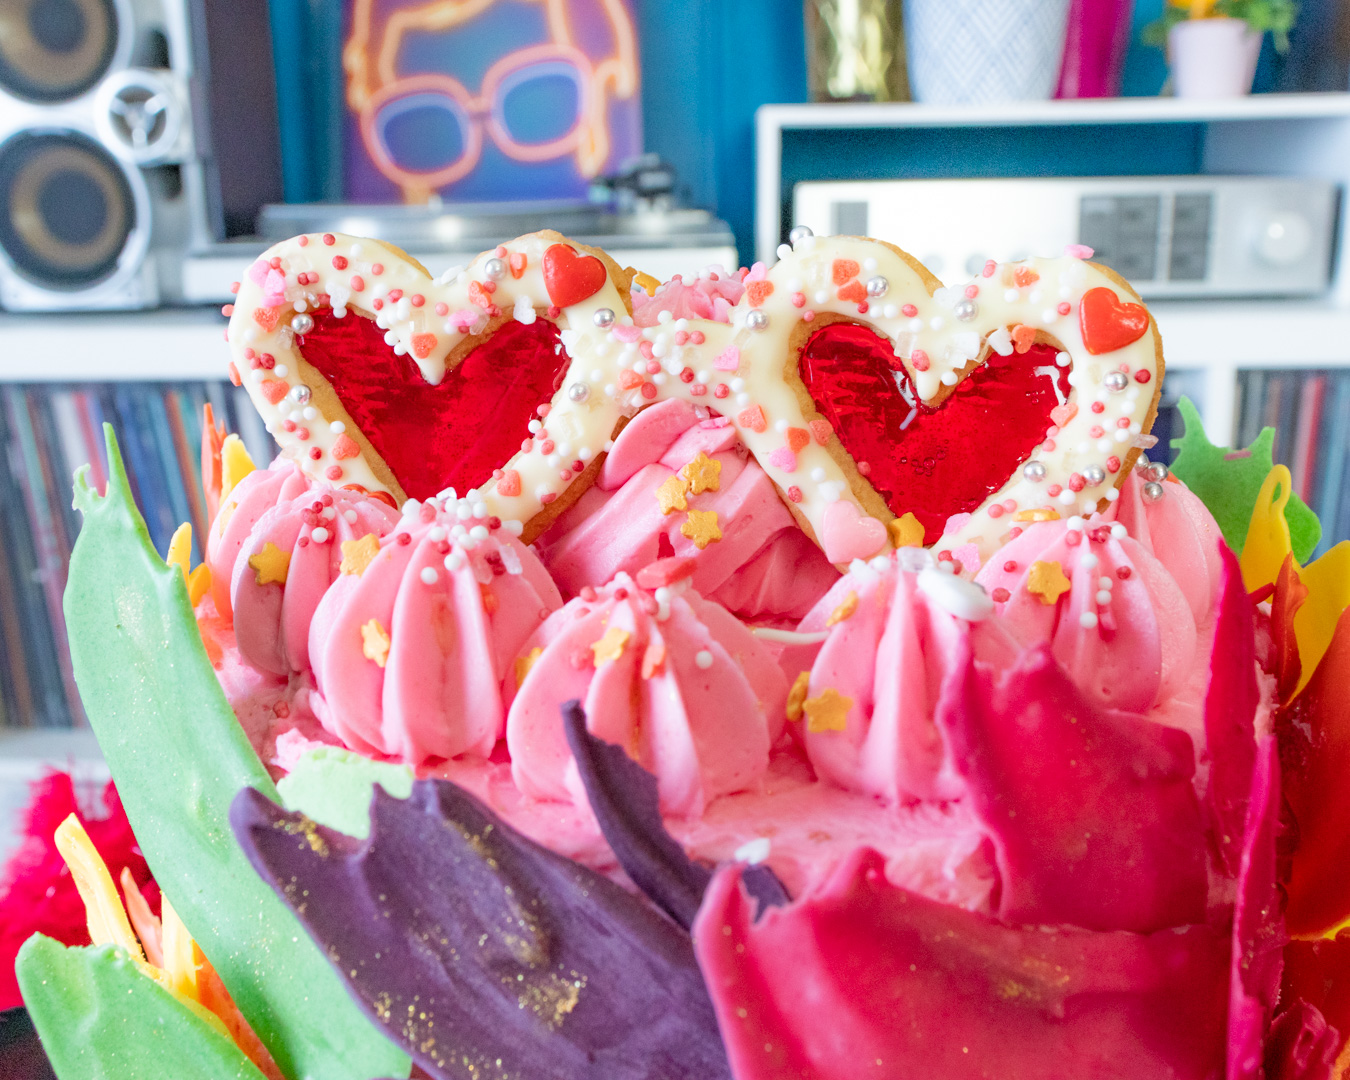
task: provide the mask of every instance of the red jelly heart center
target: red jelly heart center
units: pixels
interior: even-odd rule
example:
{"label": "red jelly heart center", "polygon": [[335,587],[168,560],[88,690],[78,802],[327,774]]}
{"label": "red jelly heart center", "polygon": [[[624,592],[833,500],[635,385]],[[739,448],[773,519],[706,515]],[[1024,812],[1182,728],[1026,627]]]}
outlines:
{"label": "red jelly heart center", "polygon": [[937,407],[922,405],[906,373],[889,369],[894,353],[890,344],[859,324],[834,323],[810,337],[800,355],[799,375],[819,411],[833,426],[842,443],[896,515],[913,512],[925,528],[925,544],[938,540],[949,515],[972,511],[1005,483],[1043,440],[1052,422],[1050,412],[1069,393],[1068,370],[1055,365],[1055,349],[1042,345],[1004,357],[994,352]]}
{"label": "red jelly heart center", "polygon": [[412,357],[395,353],[374,321],[353,314],[338,320],[327,307],[314,313],[314,329],[300,341],[302,356],[326,378],[349,413],[411,498],[425,499],[452,485],[461,494],[484,483],[519,450],[539,405],[551,401],[565,373],[569,357],[558,349],[559,335],[555,324],[541,318],[529,325],[510,320],[474,350],[437,385],[427,384]]}

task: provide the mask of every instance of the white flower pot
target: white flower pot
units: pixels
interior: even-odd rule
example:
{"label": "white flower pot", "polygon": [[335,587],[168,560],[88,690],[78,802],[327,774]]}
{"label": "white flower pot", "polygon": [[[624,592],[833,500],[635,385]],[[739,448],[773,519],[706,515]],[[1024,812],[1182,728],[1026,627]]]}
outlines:
{"label": "white flower pot", "polygon": [[1172,27],[1168,41],[1174,94],[1180,98],[1216,99],[1241,96],[1249,93],[1252,86],[1263,35],[1250,29],[1246,21],[1230,18],[1188,19]]}
{"label": "white flower pot", "polygon": [[938,104],[978,104],[1051,98],[1057,83],[1064,48],[1069,0],[905,0],[905,29],[911,89],[916,101]]}

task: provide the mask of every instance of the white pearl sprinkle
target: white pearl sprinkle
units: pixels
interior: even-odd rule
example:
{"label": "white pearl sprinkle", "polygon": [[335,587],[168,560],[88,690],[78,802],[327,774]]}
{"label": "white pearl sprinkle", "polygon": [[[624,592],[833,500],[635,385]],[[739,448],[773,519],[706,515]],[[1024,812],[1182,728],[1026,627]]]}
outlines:
{"label": "white pearl sprinkle", "polygon": [[482,541],[488,539],[489,535],[489,529],[484,525],[475,525],[469,531],[469,538],[476,541]]}
{"label": "white pearl sprinkle", "polygon": [[1074,492],[1066,489],[1059,494],[1058,501],[1063,505],[1068,506],[1074,503],[1076,496]]}
{"label": "white pearl sprinkle", "polygon": [[1110,591],[1114,586],[1114,581],[1110,576],[1104,575],[1099,578],[1098,585],[1100,589]]}
{"label": "white pearl sprinkle", "polygon": [[1108,502],[1114,502],[1118,500],[1119,496],[1119,492],[1115,487],[1108,489],[1105,496]]}
{"label": "white pearl sprinkle", "polygon": [[466,558],[463,552],[458,549],[453,549],[446,557],[444,561],[445,569],[449,572],[453,573],[462,568],[466,562]]}
{"label": "white pearl sprinkle", "polygon": [[702,669],[707,669],[711,667],[714,661],[713,654],[707,650],[701,650],[695,654],[694,660],[697,666]]}
{"label": "white pearl sprinkle", "polygon": [[420,571],[420,577],[423,583],[427,585],[433,585],[437,582],[439,575],[433,567],[427,566]]}
{"label": "white pearl sprinkle", "polygon": [[345,423],[341,421],[332,421],[329,425],[330,431],[335,434],[341,434],[345,432],[346,428]]}
{"label": "white pearl sprinkle", "polygon": [[447,531],[444,526],[438,525],[432,528],[428,533],[428,538],[434,542],[439,542],[445,540],[447,536]]}
{"label": "white pearl sprinkle", "polygon": [[829,299],[829,294],[827,290],[818,290],[813,297],[815,303],[819,305],[823,305],[827,303]]}
{"label": "white pearl sprinkle", "polygon": [[1128,536],[1128,530],[1122,523],[1116,522],[1111,527],[1111,534],[1114,539],[1122,539]]}
{"label": "white pearl sprinkle", "polygon": [[311,539],[316,543],[321,544],[327,542],[329,535],[327,528],[320,526],[314,528],[311,533]]}
{"label": "white pearl sprinkle", "polygon": [[350,524],[354,524],[358,520],[358,515],[356,511],[352,509],[347,509],[343,514],[344,519]]}
{"label": "white pearl sprinkle", "polygon": [[1080,615],[1080,625],[1085,629],[1092,629],[1097,627],[1099,621],[1097,615],[1092,612],[1085,612]]}
{"label": "white pearl sprinkle", "polygon": [[826,477],[826,473],[824,469],[820,467],[812,469],[810,476],[813,481],[820,483],[824,481]]}
{"label": "white pearl sprinkle", "polygon": [[1096,592],[1096,601],[1099,606],[1106,606],[1110,604],[1112,596],[1111,591],[1103,589]]}
{"label": "white pearl sprinkle", "polygon": [[1094,569],[1098,566],[1100,561],[1098,556],[1091,552],[1085,552],[1080,558],[1079,565],[1088,570]]}
{"label": "white pearl sprinkle", "polygon": [[284,364],[276,364],[273,369],[273,374],[278,378],[285,378],[288,373],[288,367]]}

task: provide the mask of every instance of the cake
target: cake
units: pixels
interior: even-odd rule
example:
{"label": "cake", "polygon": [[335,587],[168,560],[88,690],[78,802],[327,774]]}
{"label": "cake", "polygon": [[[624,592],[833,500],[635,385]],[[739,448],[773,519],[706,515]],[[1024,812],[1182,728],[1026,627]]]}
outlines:
{"label": "cake", "polygon": [[196,569],[178,544],[168,563],[150,546],[110,432],[107,493],[75,480],[84,520],[65,600],[80,693],[163,901],[158,916],[133,879],[121,895],[76,818],[56,836],[86,903],[93,947],[71,948],[36,934],[17,960],[23,996],[60,1076],[611,1078],[1309,1078],[1341,1075],[1350,1010],[1346,802],[1349,544],[1309,562],[1318,526],[1265,446],[1234,452],[1208,444],[1190,407],[1174,470],[1146,459],[1165,366],[1157,325],[1128,285],[1076,246],[1059,258],[987,265],[968,284],[947,288],[904,252],[873,240],[796,233],[776,264],[656,283],[552,232],[526,235],[434,280],[403,253],[371,240],[315,233],[279,244],[250,267],[227,311],[231,375],[252,397],[281,451],[265,469],[208,424],[202,476],[214,517]]}

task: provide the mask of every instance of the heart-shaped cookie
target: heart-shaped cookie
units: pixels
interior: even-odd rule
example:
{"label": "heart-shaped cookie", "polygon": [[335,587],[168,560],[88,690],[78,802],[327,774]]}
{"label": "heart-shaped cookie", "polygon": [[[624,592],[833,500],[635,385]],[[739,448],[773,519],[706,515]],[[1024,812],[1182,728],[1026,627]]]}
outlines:
{"label": "heart-shaped cookie", "polygon": [[[385,246],[344,236],[305,236],[280,244],[255,264],[241,288],[229,331],[237,372],[286,452],[314,475],[403,495],[477,483],[469,509],[531,536],[587,485],[618,426],[652,402],[679,396],[728,416],[804,527],[837,563],[886,550],[882,532],[834,504],[844,501],[882,522],[913,511],[933,541],[944,523],[943,545],[989,553],[1022,521],[1093,512],[1109,501],[1149,435],[1163,370],[1160,338],[1139,299],[1117,275],[1074,254],[1013,264],[989,263],[971,283],[947,289],[910,256],[887,244],[855,237],[804,238],[770,270],[753,274],[728,323],[664,317],[648,328],[634,325],[627,303],[627,276],[605,257],[548,232],[514,240],[433,284],[417,264]],[[551,330],[529,330],[539,318],[556,325],[561,350],[550,357]]]}

